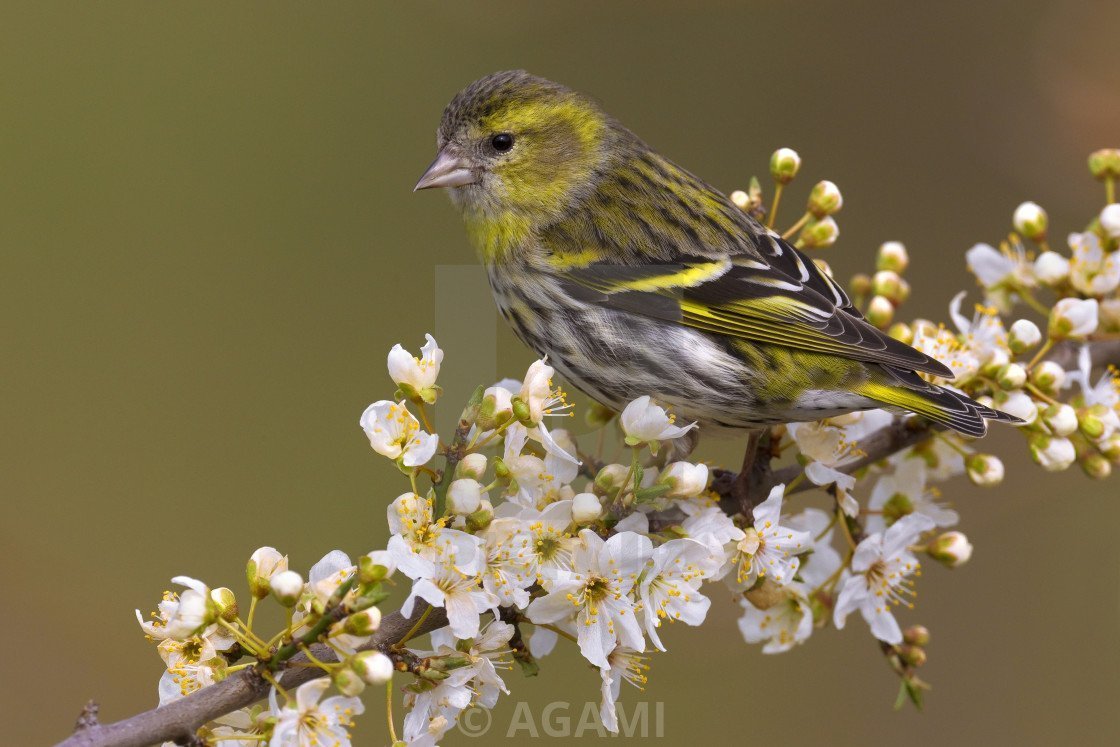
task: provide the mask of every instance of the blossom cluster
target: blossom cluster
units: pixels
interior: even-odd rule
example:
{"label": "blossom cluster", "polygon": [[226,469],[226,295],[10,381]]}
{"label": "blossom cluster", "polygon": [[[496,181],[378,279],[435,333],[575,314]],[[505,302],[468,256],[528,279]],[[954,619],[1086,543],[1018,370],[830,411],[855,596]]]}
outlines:
{"label": "blossom cluster", "polygon": [[[259,548],[247,563],[248,611],[243,619],[236,592],[182,576],[142,626],[166,665],[158,687],[162,706],[253,666],[274,685],[268,702],[228,714],[199,731],[203,743],[346,746],[367,686],[388,687],[388,731],[393,744],[436,745],[468,707],[492,708],[509,689],[507,670],[539,671],[541,659],[565,648],[597,669],[602,725],[616,732],[623,682],[643,688],[654,656],[666,651],[665,626],[703,624],[714,601],[737,605],[742,638],[769,655],[791,650],[825,626],[844,628],[856,612],[900,679],[900,695],[920,704],[929,631],[910,619],[923,562],[954,568],[968,561],[973,548],[937,485],[965,473],[975,485],[998,486],[1004,475],[1003,463],[961,436],[940,431],[914,417],[881,409],[768,429],[761,455],[780,477],[752,502],[731,495],[715,469],[686,455],[696,423],[682,423],[651,397],[639,397],[617,414],[592,405],[585,434],[566,427],[573,410],[546,360],[534,361],[522,377],[477,388],[453,432],[442,439],[429,424],[441,398],[442,350],[430,334],[417,357],[397,344],[386,360],[395,396],[370,404],[358,421],[373,450],[400,469],[402,492],[385,506],[390,540],[355,560],[335,549],[302,575],[273,547]],[[1047,471],[1078,464],[1093,477],[1105,477],[1120,459],[1120,383],[1112,368],[1094,377],[1089,342],[1120,331],[1120,205],[1112,204],[1112,184],[1120,175],[1120,154],[1103,166],[1109,203],[1082,232],[1069,235],[1069,256],[1049,248],[1046,212],[1031,202],[1014,211],[1015,233],[998,248],[978,244],[965,255],[985,294],[969,315],[962,292],[950,304],[951,325],[895,320],[909,293],[906,248],[890,241],[878,251],[876,273],[852,279],[853,301],[872,323],[948,365],[957,377],[948,384],[1020,418],[1031,456]],[[835,241],[840,192],[831,182],[820,182],[810,196],[808,210],[787,233],[806,249],[822,249]],[[403,588],[402,615],[416,623],[395,641],[378,638],[388,581]],[[769,215],[801,166],[796,152],[782,148],[770,162],[776,189]],[[902,428],[919,435],[895,453],[867,454],[875,437]],[[279,605],[287,623],[271,635],[260,633],[255,611],[263,603]],[[296,656],[323,675],[287,689],[284,676]],[[735,202],[765,218],[757,182]],[[409,709],[398,730],[391,711],[395,695]],[[1068,369],[1054,356],[1074,346]],[[426,646],[412,643],[434,626]]]}

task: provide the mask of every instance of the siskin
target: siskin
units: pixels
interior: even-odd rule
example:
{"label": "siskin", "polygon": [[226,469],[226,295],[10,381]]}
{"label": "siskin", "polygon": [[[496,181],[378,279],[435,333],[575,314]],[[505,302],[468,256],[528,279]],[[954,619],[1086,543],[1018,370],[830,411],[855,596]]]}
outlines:
{"label": "siskin", "polygon": [[928,383],[917,372],[952,378],[948,367],[885,334],[864,320],[842,289],[811,260],[736,206],[728,197],[659,154],[585,96],[522,70],[485,76],[458,93],[446,107],[437,134],[438,155],[414,189],[445,187],[463,216],[470,237],[484,262],[497,306],[520,338],[582,392],[616,411],[643,394],[708,428],[756,429],[771,424],[815,420],[882,406],[911,411],[969,436],[983,436],[987,419],[1018,422],[957,392]]}

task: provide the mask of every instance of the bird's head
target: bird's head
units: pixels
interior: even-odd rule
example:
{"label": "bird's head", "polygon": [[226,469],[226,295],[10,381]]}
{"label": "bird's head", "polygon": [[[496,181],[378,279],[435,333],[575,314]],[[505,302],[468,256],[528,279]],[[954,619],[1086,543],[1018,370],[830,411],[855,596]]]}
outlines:
{"label": "bird's head", "polygon": [[474,82],[457,94],[444,110],[437,136],[438,155],[414,188],[447,187],[455,204],[462,210],[481,250],[490,251],[485,245],[496,240],[513,241],[560,214],[589,187],[605,159],[612,128],[606,115],[589,99],[565,87],[523,71],[497,72]]}

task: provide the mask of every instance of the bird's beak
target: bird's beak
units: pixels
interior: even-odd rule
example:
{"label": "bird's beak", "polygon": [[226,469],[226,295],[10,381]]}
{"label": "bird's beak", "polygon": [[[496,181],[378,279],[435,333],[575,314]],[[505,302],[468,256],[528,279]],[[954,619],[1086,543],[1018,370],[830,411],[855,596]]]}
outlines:
{"label": "bird's beak", "polygon": [[421,177],[414,187],[414,191],[431,188],[458,187],[474,183],[478,181],[477,177],[471,163],[451,146],[447,145],[440,152]]}

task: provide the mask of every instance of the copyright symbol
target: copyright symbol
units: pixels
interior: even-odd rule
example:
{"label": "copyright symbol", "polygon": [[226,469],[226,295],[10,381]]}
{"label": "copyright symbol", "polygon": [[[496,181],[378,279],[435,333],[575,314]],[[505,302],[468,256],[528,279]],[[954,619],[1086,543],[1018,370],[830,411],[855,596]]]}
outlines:
{"label": "copyright symbol", "polygon": [[461,713],[457,721],[457,728],[464,735],[472,738],[481,736],[487,733],[492,723],[492,717],[490,711],[473,704]]}

